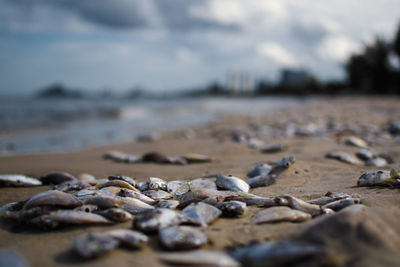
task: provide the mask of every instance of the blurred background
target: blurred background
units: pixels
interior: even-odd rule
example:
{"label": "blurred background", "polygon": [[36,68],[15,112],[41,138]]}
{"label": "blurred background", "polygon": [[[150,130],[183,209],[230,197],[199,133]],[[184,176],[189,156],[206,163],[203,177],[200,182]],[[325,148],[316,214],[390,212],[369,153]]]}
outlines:
{"label": "blurred background", "polygon": [[305,0],[246,0],[84,0],[0,0],[0,154],[12,154],[75,150],[91,146],[134,140],[138,136],[160,129],[189,127],[208,122],[220,115],[239,113],[259,114],[271,108],[301,104],[303,98],[316,95],[400,94],[400,0],[333,0],[328,2]]}

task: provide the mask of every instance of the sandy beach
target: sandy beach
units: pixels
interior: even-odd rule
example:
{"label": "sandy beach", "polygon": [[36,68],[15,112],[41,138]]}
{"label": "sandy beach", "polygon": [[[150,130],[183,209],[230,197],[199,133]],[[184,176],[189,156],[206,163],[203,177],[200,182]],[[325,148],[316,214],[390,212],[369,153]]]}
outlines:
{"label": "sandy beach", "polygon": [[[160,177],[166,180],[190,179],[212,174],[229,174],[246,179],[246,174],[258,164],[279,161],[283,156],[296,155],[296,163],[279,176],[274,184],[249,190],[254,194],[267,197],[289,194],[304,200],[308,200],[325,195],[328,191],[358,194],[367,209],[360,214],[347,217],[347,221],[341,217],[335,221],[338,228],[321,227],[320,234],[322,242],[338,256],[330,264],[337,265],[370,266],[400,264],[400,226],[397,221],[400,211],[400,197],[398,189],[375,187],[357,187],[357,180],[365,171],[400,169],[400,141],[386,132],[390,122],[400,121],[399,99],[342,97],[305,100],[301,107],[283,108],[258,117],[236,116],[221,118],[212,123],[193,129],[194,135],[184,136],[180,130],[165,132],[160,139],[150,142],[135,142],[109,146],[103,146],[77,152],[0,157],[0,173],[16,173],[39,177],[53,171],[64,171],[72,174],[89,173],[98,178],[105,178],[110,175],[126,175],[145,182],[149,177]],[[101,266],[164,266],[158,256],[166,251],[159,245],[157,235],[151,235],[149,245],[141,250],[118,249],[103,257],[87,261],[81,259],[71,251],[72,244],[77,235],[86,231],[102,231],[108,229],[131,228],[131,222],[107,226],[88,226],[66,227],[48,232],[17,227],[6,221],[1,221],[0,247],[13,249],[19,252],[31,266],[60,266],[64,265]],[[245,215],[237,219],[221,218],[204,230],[210,241],[203,249],[220,251],[257,241],[293,239],[303,235],[315,225],[339,214],[321,216],[305,223],[293,223],[287,222],[257,225],[250,222],[250,217],[261,208],[249,207]],[[393,162],[384,167],[356,166],[326,158],[325,154],[334,149],[354,154],[359,148],[345,145],[342,137],[348,135],[360,136],[370,142],[373,150],[390,156]],[[106,160],[101,156],[112,149],[139,155],[151,151],[156,151],[173,156],[195,153],[207,155],[214,159],[211,163],[175,165],[148,163],[127,164]],[[316,128],[331,121],[343,127],[330,133],[287,136],[270,134],[267,128],[281,129],[290,122],[302,126],[313,124]],[[231,135],[232,131],[247,132],[268,144],[279,142],[286,144],[288,150],[276,153],[266,154],[245,144],[232,141]],[[29,198],[35,194],[50,189],[50,185],[28,188],[0,187],[0,205]],[[365,132],[371,133],[380,130],[387,134],[361,136]],[[315,129],[309,126],[308,131]]]}

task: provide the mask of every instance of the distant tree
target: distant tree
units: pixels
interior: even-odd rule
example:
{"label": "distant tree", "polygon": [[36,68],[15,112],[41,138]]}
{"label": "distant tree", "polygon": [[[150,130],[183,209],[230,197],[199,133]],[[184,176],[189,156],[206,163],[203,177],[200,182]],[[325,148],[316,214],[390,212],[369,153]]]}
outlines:
{"label": "distant tree", "polygon": [[400,24],[399,24],[397,32],[394,40],[393,47],[394,52],[397,56],[400,61]]}
{"label": "distant tree", "polygon": [[354,55],[350,57],[346,64],[346,69],[348,76],[350,86],[360,92],[365,93],[381,93],[385,94],[390,92],[390,81],[391,71],[388,60],[390,51],[390,46],[383,39],[377,38],[374,43],[365,47],[363,53]]}

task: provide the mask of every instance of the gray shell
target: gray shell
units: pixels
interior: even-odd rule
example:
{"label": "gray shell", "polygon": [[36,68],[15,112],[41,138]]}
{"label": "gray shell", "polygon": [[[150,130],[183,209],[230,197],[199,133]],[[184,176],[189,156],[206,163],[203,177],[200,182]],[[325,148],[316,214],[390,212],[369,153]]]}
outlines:
{"label": "gray shell", "polygon": [[227,267],[238,267],[241,265],[237,261],[232,258],[227,254],[221,252],[202,250],[195,251],[185,252],[163,254],[160,258],[164,263],[170,264],[188,266],[206,266]]}
{"label": "gray shell", "polygon": [[360,159],[366,161],[371,159],[377,156],[377,153],[372,151],[368,149],[361,149],[356,152],[356,156]]}
{"label": "gray shell", "polygon": [[354,136],[350,136],[346,138],[345,143],[347,145],[353,146],[361,148],[368,148],[368,146],[367,142],[360,138]]}
{"label": "gray shell", "polygon": [[167,191],[172,194],[176,196],[179,196],[184,194],[190,190],[190,186],[189,182],[185,181],[181,181],[177,180],[178,181],[171,181],[167,183]]}
{"label": "gray shell", "polygon": [[155,206],[157,208],[163,208],[176,209],[178,207],[179,203],[179,201],[177,200],[162,200],[158,202]]}
{"label": "gray shell", "polygon": [[266,175],[262,176],[256,176],[251,178],[246,181],[252,189],[253,188],[265,186],[268,186],[274,183],[275,183],[275,175]]}
{"label": "gray shell", "polygon": [[135,217],[133,221],[133,228],[143,232],[148,233],[157,232],[158,230],[169,226],[178,225],[185,221],[185,219],[183,215],[171,209],[158,208],[153,210],[140,214]]}
{"label": "gray shell", "polygon": [[324,156],[327,158],[335,159],[343,162],[346,163],[354,165],[362,165],[363,163],[356,157],[345,152],[339,151],[330,151]]}
{"label": "gray shell", "polygon": [[326,250],[322,247],[315,244],[307,243],[300,241],[271,241],[261,243],[251,244],[235,250],[231,252],[231,256],[243,264],[243,266],[259,267],[284,266],[291,266],[299,264],[301,265],[301,260],[305,258],[310,258],[314,256],[319,257],[326,254]]}
{"label": "gray shell", "polygon": [[357,183],[360,186],[366,186],[378,184],[382,183],[386,180],[388,180],[391,178],[391,174],[390,171],[382,170],[378,170],[380,171],[375,171],[363,174],[359,177],[359,179]]}
{"label": "gray shell", "polygon": [[38,186],[42,185],[42,182],[35,178],[24,176],[26,175],[14,174],[1,174],[0,177],[0,185],[11,186],[16,186],[20,187],[27,186]]}
{"label": "gray shell", "polygon": [[218,176],[215,183],[216,183],[217,187],[225,190],[238,191],[246,193],[248,193],[250,187],[246,182],[239,178],[230,175],[226,176],[224,175],[220,175],[222,176]]}
{"label": "gray shell", "polygon": [[160,178],[156,177],[150,177],[149,180],[149,188],[153,190],[167,190],[167,182]]}
{"label": "gray shell", "polygon": [[126,229],[115,229],[117,230],[112,230],[105,233],[106,235],[111,237],[119,241],[120,244],[123,245],[127,246],[131,248],[140,248],[144,246],[144,245],[148,243],[148,237],[145,235],[137,231]]}
{"label": "gray shell", "polygon": [[254,169],[247,173],[247,176],[250,178],[258,176],[264,176],[269,174],[272,169],[272,166],[268,164],[258,164]]}
{"label": "gray shell", "polygon": [[193,203],[188,206],[182,210],[182,214],[184,215],[188,222],[205,227],[206,227],[211,223],[217,219],[222,213],[219,209],[213,206],[200,202],[198,203]]}
{"label": "gray shell", "polygon": [[25,203],[24,208],[25,209],[27,209],[38,206],[59,206],[71,208],[74,208],[78,206],[82,205],[81,201],[73,195],[59,191],[55,190],[50,190],[38,194],[32,197]]}
{"label": "gray shell", "polygon": [[234,217],[242,215],[246,212],[247,208],[247,207],[246,203],[240,201],[236,201],[232,200],[234,201],[228,201],[217,205],[216,207],[221,210],[224,216],[230,217]]}
{"label": "gray shell", "polygon": [[135,198],[140,200],[147,204],[153,205],[153,204],[157,203],[157,201],[144,194],[140,192],[135,191],[128,189],[124,188],[120,190],[117,195],[121,197],[126,197]]}
{"label": "gray shell", "polygon": [[215,182],[209,179],[203,178],[198,178],[190,181],[190,188],[191,190],[198,189],[217,189]]}
{"label": "gray shell", "polygon": [[311,219],[311,215],[307,213],[297,210],[291,209],[288,207],[281,206],[283,207],[273,207],[261,210],[254,214],[251,219],[251,222],[256,224],[269,223],[280,222],[284,221],[297,222],[302,222]]}
{"label": "gray shell", "polygon": [[288,204],[286,205],[294,209],[310,214],[312,216],[316,216],[321,214],[321,209],[319,205],[316,205],[308,203],[302,200],[289,195],[286,195],[282,197],[282,198],[286,199]]}
{"label": "gray shell", "polygon": [[128,183],[133,186],[136,186],[137,183],[136,182],[134,179],[128,176],[122,176],[118,175],[116,176],[109,176],[108,179],[111,180],[121,180]]}
{"label": "gray shell", "polygon": [[337,211],[344,208],[353,205],[362,203],[360,202],[362,201],[358,198],[345,198],[343,199],[337,200],[322,206],[322,209],[327,209],[325,208],[331,209],[335,211]]}
{"label": "gray shell", "polygon": [[116,208],[109,208],[109,209],[98,211],[96,213],[104,217],[116,222],[125,222],[129,221],[133,219],[133,216],[128,212],[122,209]]}
{"label": "gray shell", "polygon": [[57,210],[59,211],[55,211],[43,216],[42,221],[46,221],[49,220],[62,224],[111,224],[112,222],[102,216],[96,214],[84,212],[83,211],[71,210]]}
{"label": "gray shell", "polygon": [[365,163],[365,167],[366,166],[383,167],[387,165],[388,163],[386,159],[381,157],[377,157],[375,158],[370,159]]}
{"label": "gray shell", "polygon": [[285,150],[286,150],[286,145],[282,143],[275,143],[270,145],[269,145],[265,147],[260,151],[263,153],[274,153],[281,152]]}
{"label": "gray shell", "polygon": [[198,154],[192,153],[188,153],[190,154],[186,154],[182,157],[190,164],[191,163],[207,163],[212,161],[213,160],[209,157],[205,155]]}
{"label": "gray shell", "polygon": [[119,241],[112,237],[104,233],[93,233],[89,232],[81,235],[76,238],[74,242],[73,249],[77,254],[86,259],[93,258],[101,256],[110,251],[118,247],[119,245]]}
{"label": "gray shell", "polygon": [[148,191],[144,191],[143,194],[149,197],[154,200],[164,200],[173,198],[173,195],[165,191],[161,190],[146,190]]}
{"label": "gray shell", "polygon": [[117,200],[120,208],[121,208],[130,213],[134,215],[139,214],[146,211],[154,209],[154,207],[150,205],[145,203],[142,201],[138,199],[126,197],[118,197]]}
{"label": "gray shell", "polygon": [[207,243],[208,240],[206,235],[201,231],[195,228],[187,226],[172,226],[167,228],[161,229],[159,233],[159,239],[162,245],[166,248],[172,250],[176,250],[193,249],[198,248]]}

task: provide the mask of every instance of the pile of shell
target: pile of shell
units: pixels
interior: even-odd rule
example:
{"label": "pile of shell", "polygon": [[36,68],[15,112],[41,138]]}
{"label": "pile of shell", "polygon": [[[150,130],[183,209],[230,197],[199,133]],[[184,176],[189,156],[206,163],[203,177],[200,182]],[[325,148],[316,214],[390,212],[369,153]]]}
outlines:
{"label": "pile of shell", "polygon": [[[283,222],[281,221],[300,222],[305,221],[317,216],[333,213],[343,208],[361,202],[358,197],[342,193],[330,193],[307,202],[289,195],[273,197],[262,197],[249,193],[250,187],[265,185],[266,177],[278,174],[293,164],[295,160],[294,156],[284,158],[272,167],[268,165],[260,165],[248,173],[251,178],[246,182],[240,178],[228,175],[220,175],[213,179],[198,178],[189,181],[179,180],[167,182],[160,178],[152,177],[146,182],[136,182],[133,178],[126,176],[111,176],[106,179],[96,179],[92,176],[85,174],[75,177],[69,174],[56,172],[44,176],[39,180],[16,175],[0,175],[0,180],[10,181],[12,177],[16,178],[21,186],[21,180],[31,185],[53,184],[54,188],[36,195],[26,200],[7,204],[0,208],[0,216],[18,224],[29,225],[48,230],[67,225],[85,225],[102,224],[109,225],[132,220],[132,230],[122,229],[94,233],[89,232],[77,237],[72,248],[83,258],[91,258],[100,256],[120,246],[127,246],[131,248],[141,248],[148,240],[147,234],[157,234],[161,245],[168,250],[182,250],[199,248],[208,242],[208,238],[198,226],[204,228],[216,221],[220,216],[237,217],[245,214],[248,204],[263,208],[251,217],[251,222],[255,224]],[[220,260],[237,264],[228,255],[203,251],[197,251],[175,257],[174,254],[164,255],[162,259],[167,262],[182,262],[184,258],[189,261],[199,256],[204,264]]]}
{"label": "pile of shell", "polygon": [[354,136],[350,136],[345,139],[345,144],[347,145],[362,148],[356,152],[355,156],[345,152],[336,150],[328,152],[325,156],[327,158],[335,159],[348,164],[357,165],[361,166],[362,165],[366,166],[383,167],[393,162],[392,158],[388,155],[383,154],[379,154],[376,152],[370,149],[368,143],[364,140],[360,138]]}
{"label": "pile of shell", "polygon": [[183,165],[195,163],[207,163],[213,160],[209,157],[205,155],[191,153],[185,154],[184,156],[174,157],[164,155],[158,152],[150,152],[146,153],[141,156],[130,154],[125,153],[120,151],[109,151],[102,156],[106,159],[110,159],[116,162],[129,163],[150,163],[148,162],[163,164],[172,164]]}

